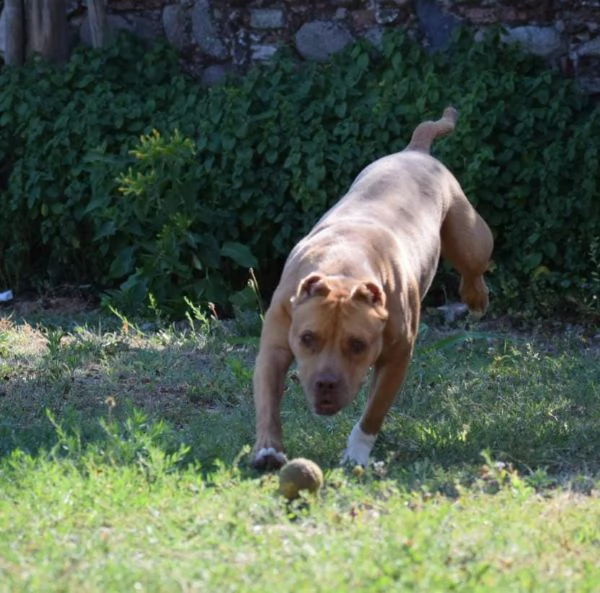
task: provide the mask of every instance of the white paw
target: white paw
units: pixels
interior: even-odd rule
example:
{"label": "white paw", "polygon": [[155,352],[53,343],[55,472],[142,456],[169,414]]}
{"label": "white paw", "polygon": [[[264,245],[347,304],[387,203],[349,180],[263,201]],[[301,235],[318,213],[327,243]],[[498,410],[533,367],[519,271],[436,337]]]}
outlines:
{"label": "white paw", "polygon": [[358,422],[353,428],[348,438],[347,447],[342,457],[341,464],[352,463],[367,467],[370,454],[375,442],[377,435],[369,435],[363,432]]}
{"label": "white paw", "polygon": [[258,464],[264,459],[269,458],[281,463],[281,466],[287,462],[287,458],[284,453],[273,448],[269,447],[270,448],[263,448],[258,451],[255,457],[255,463]]}

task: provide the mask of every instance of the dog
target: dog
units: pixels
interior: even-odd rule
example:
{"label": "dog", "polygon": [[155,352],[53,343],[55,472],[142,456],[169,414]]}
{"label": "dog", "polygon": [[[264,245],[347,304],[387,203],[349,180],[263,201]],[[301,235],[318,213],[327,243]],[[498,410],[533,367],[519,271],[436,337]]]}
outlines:
{"label": "dog", "polygon": [[317,415],[332,416],[353,401],[371,366],[373,371],[368,398],[362,416],[349,435],[342,461],[366,466],[379,430],[404,380],[418,332],[421,303],[435,275],[441,254],[461,275],[459,294],[473,315],[482,316],[488,305],[488,290],[483,277],[488,268],[493,247],[493,236],[488,226],[467,199],[454,175],[428,152],[434,139],[450,133],[455,127],[457,111],[449,106],[438,121],[424,121],[415,128],[410,143],[403,151],[380,158],[362,170],[345,195],[317,223],[289,254],[264,320],[253,379],[257,439],[252,453],[252,466],[261,470],[278,468],[287,461],[283,448],[280,408],[288,368],[295,357],[300,381],[310,406]]}

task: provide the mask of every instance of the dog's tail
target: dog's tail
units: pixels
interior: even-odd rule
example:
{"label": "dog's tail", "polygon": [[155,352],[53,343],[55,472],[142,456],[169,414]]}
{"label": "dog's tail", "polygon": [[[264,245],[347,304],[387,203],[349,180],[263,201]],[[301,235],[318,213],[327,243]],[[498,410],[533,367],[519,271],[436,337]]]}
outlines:
{"label": "dog's tail", "polygon": [[455,126],[456,121],[458,117],[458,113],[456,109],[450,106],[445,109],[443,113],[442,118],[436,121],[427,121],[420,123],[414,131],[410,142],[404,150],[412,150],[421,151],[429,153],[432,142],[437,137],[446,135],[452,132]]}

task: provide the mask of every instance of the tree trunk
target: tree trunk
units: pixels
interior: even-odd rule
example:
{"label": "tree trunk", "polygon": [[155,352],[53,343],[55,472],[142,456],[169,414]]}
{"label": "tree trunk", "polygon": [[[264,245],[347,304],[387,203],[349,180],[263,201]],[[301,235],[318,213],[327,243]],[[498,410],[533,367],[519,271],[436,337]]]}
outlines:
{"label": "tree trunk", "polygon": [[24,24],[24,13],[23,0],[5,0],[4,12],[5,36],[5,44],[4,59],[6,64],[15,65],[23,65],[25,55]]}
{"label": "tree trunk", "polygon": [[109,36],[108,25],[106,15],[106,0],[87,0],[88,16],[92,45],[95,48],[105,47],[109,42]]}
{"label": "tree trunk", "polygon": [[61,64],[67,61],[68,55],[66,0],[25,0],[27,31],[27,54],[37,53],[49,62]]}

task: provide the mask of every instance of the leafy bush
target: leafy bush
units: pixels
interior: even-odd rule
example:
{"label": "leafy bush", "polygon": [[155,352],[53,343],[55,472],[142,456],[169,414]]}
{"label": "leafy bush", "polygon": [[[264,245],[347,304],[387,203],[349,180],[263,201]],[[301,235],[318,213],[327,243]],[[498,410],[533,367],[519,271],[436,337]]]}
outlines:
{"label": "leafy bush", "polygon": [[1,70],[0,119],[0,185],[3,216],[0,222],[0,253],[3,271],[17,287],[32,286],[45,279],[53,283],[98,282],[111,262],[97,258],[97,246],[94,240],[95,221],[87,215],[96,173],[89,154],[101,152],[111,155],[106,164],[107,174],[114,178],[129,159],[128,151],[133,138],[150,129],[151,124],[165,125],[156,96],[174,99],[178,93],[184,94],[185,82],[183,78],[171,79],[170,73],[177,69],[177,60],[162,48],[147,52],[132,42],[124,39],[122,43],[103,53],[87,50],[78,51],[63,70],[57,70],[37,60],[20,69],[5,67]]}
{"label": "leafy bush", "polygon": [[[115,290],[122,302],[138,308],[152,292],[159,306],[175,312],[185,296],[226,305],[233,290],[242,287],[246,279],[243,269],[257,259],[264,293],[272,289],[289,248],[346,189],[360,169],[377,157],[403,148],[419,120],[438,116],[446,105],[454,104],[462,114],[455,134],[435,144],[434,151],[453,171],[496,234],[495,270],[491,278],[496,302],[524,306],[529,298],[539,313],[560,303],[567,292],[581,303],[597,303],[597,267],[592,258],[600,227],[596,138],[600,130],[600,109],[594,109],[571,81],[561,79],[538,60],[502,43],[494,30],[480,43],[463,31],[446,53],[430,54],[398,32],[385,37],[381,50],[361,41],[326,64],[297,63],[288,51],[242,78],[204,90],[183,76],[173,51],[158,45],[148,50],[126,38],[106,53],[80,49],[63,71],[35,62],[20,70],[4,68],[0,74],[0,202],[5,216],[0,222],[0,268],[13,287],[49,282],[88,283]],[[453,275],[444,270],[437,282],[453,283]]]}
{"label": "leafy bush", "polygon": [[[200,90],[181,74],[176,54],[159,44],[151,50],[124,36],[118,45],[104,52],[80,50],[62,71],[35,60],[23,69],[4,68],[1,73],[0,118],[0,202],[4,215],[0,221],[0,263],[5,282],[16,288],[28,288],[47,281],[50,285],[91,283],[99,288],[120,288],[109,293],[127,311],[147,305],[151,293],[159,306],[171,313],[180,312],[184,305],[183,296],[225,304],[235,266],[222,261],[224,257],[247,266],[256,264],[248,249],[230,239],[235,235],[230,207],[217,205],[216,194],[201,193],[204,187],[197,168],[194,143],[176,131],[165,141],[151,126],[173,131],[178,126],[192,135],[196,126],[186,124],[185,115],[199,100]],[[134,151],[135,140],[141,133],[141,141]]]}
{"label": "leafy bush", "polygon": [[[102,257],[111,257],[112,263],[102,284],[109,286],[126,277],[119,290],[109,293],[122,309],[138,308],[151,294],[155,306],[172,313],[181,309],[185,298],[191,295],[205,302],[223,302],[223,296],[232,290],[224,279],[234,274],[224,259],[246,267],[256,266],[256,260],[246,246],[226,239],[235,235],[235,226],[229,209],[221,205],[215,195],[205,195],[202,190],[202,179],[195,161],[196,145],[177,131],[166,141],[155,129],[151,135],[141,137],[140,146],[131,152],[137,164],[118,176],[119,195],[101,192],[93,197],[86,211],[98,225],[94,238]],[[224,268],[229,274],[221,274]]]}

